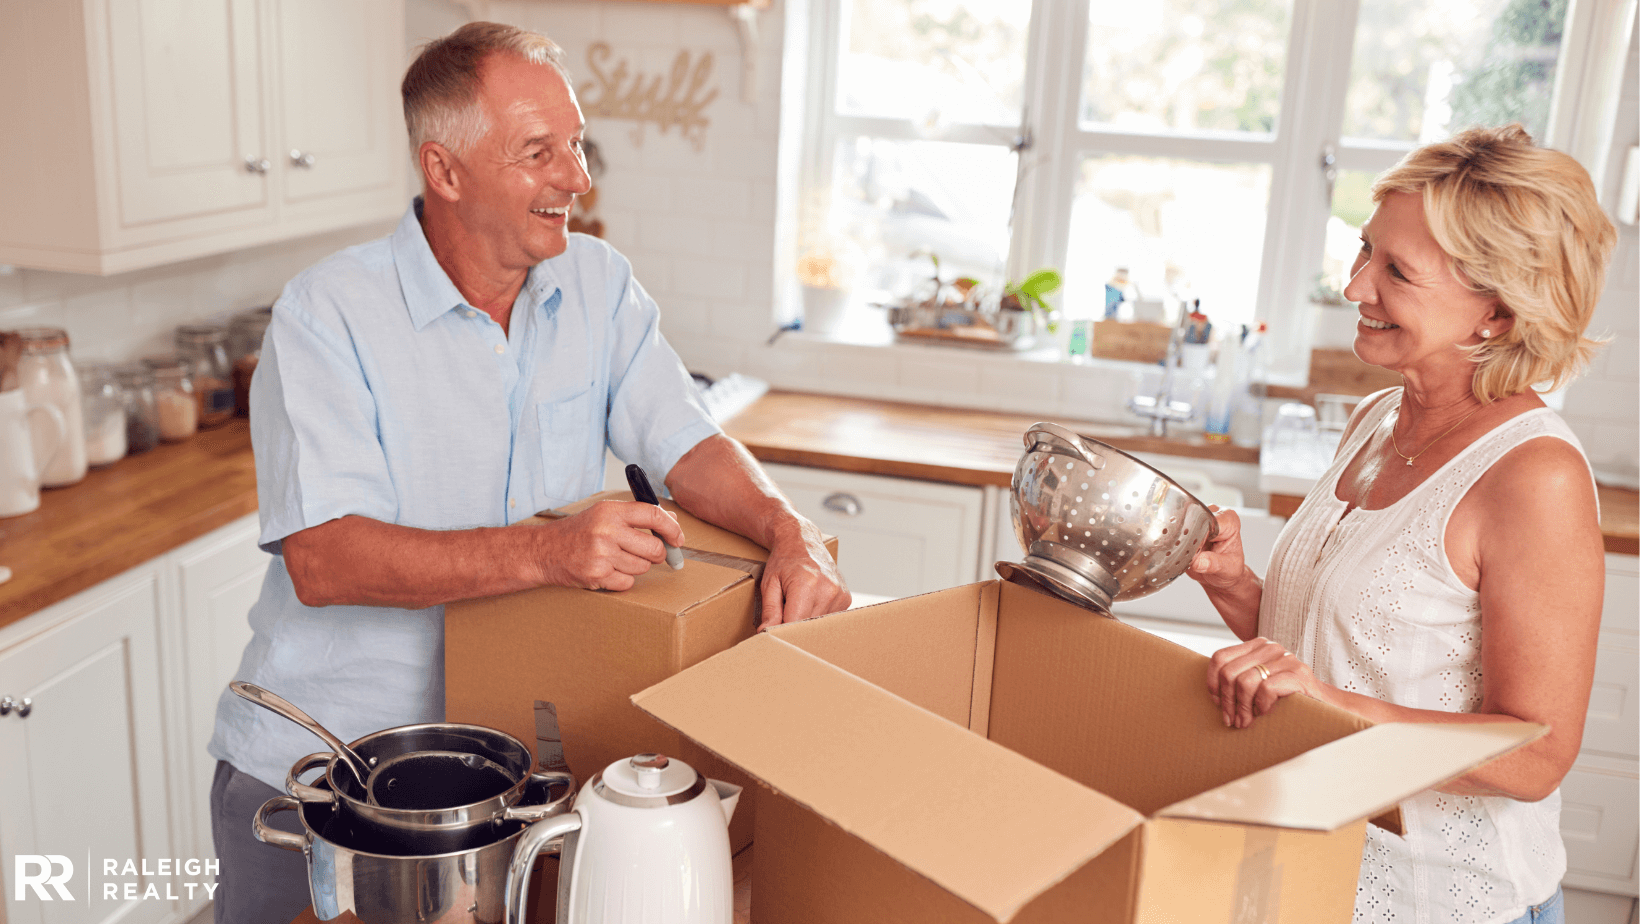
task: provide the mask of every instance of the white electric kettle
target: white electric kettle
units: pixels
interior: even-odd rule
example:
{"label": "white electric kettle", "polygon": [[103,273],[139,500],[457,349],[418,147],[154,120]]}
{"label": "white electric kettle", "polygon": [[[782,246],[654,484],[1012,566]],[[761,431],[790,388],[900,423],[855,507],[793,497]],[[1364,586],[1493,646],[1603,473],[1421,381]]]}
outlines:
{"label": "white electric kettle", "polygon": [[703,777],[685,763],[656,754],[645,754],[613,762],[580,791],[571,812],[531,824],[514,851],[507,877],[508,924],[522,924],[530,871],[537,854],[553,839],[563,837],[558,889],[557,923],[566,924],[731,924],[733,913],[733,882],[728,826],[742,787]]}

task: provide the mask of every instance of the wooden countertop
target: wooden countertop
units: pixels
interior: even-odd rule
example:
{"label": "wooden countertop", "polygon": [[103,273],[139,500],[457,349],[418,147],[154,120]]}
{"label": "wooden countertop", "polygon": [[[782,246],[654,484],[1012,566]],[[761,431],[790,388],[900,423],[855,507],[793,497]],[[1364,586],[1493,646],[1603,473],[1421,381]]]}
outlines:
{"label": "wooden countertop", "polygon": [[762,461],[972,485],[1007,487],[1023,447],[1022,436],[1033,423],[1047,419],[1130,452],[1144,452],[1258,464],[1257,449],[1207,443],[1201,439],[1159,439],[1148,436],[1142,428],[993,412],[799,393],[772,392],[723,424],[726,432],[742,442]]}
{"label": "wooden countertop", "polygon": [[[1628,489],[1599,485],[1597,490],[1605,552],[1640,556],[1640,493]],[[1290,517],[1304,499],[1300,496],[1285,494],[1270,494],[1268,509],[1273,516]]]}
{"label": "wooden countertop", "polygon": [[1598,497],[1601,514],[1601,525],[1607,552],[1634,555],[1640,555],[1640,492],[1602,485],[1598,487]]}
{"label": "wooden countertop", "polygon": [[257,510],[255,475],[247,420],[235,419],[219,428],[199,433],[185,442],[164,445],[90,473],[78,485],[42,491],[41,508],[23,516],[0,519],[0,564],[12,568],[13,578],[0,586],[0,627],[11,623]]}
{"label": "wooden countertop", "polygon": [[[0,520],[0,563],[13,569],[13,578],[0,586],[0,626],[4,626],[184,544],[256,510],[254,465],[247,422],[237,419],[222,427],[91,472],[78,486],[43,491],[41,508],[27,515]],[[1023,433],[1038,417],[776,391],[725,423],[726,432],[745,443],[759,460],[968,485],[1007,487],[1021,450]],[[1138,429],[1062,420],[1055,421],[1128,451],[1257,463],[1257,451],[1196,441],[1153,439]],[[1600,495],[1607,551],[1640,554],[1640,494],[1604,487]]]}

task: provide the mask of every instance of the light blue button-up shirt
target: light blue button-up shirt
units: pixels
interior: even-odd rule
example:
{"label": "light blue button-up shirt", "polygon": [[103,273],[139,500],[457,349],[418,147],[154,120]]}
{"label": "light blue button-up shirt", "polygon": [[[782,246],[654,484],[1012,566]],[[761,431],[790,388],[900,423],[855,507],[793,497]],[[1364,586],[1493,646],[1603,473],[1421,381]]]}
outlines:
{"label": "light blue button-up shirt", "polygon": [[[572,233],[566,253],[534,266],[514,304],[507,330],[466,302],[431,253],[418,218],[418,200],[389,237],[342,251],[293,278],[276,303],[253,382],[251,420],[263,548],[275,555],[249,619],[254,634],[235,676],[286,697],[346,741],[391,726],[444,719],[443,606],[416,610],[363,606],[308,607],[299,602],[279,551],[284,536],[353,514],[420,529],[458,529],[504,525],[587,496],[601,487],[606,444],[620,459],[640,463],[658,485],[685,452],[719,430],[698,401],[689,375],[659,332],[657,306],[634,279],[627,259],[596,238]],[[225,691],[220,698],[209,754],[278,789],[294,760],[323,746],[307,731]]]}

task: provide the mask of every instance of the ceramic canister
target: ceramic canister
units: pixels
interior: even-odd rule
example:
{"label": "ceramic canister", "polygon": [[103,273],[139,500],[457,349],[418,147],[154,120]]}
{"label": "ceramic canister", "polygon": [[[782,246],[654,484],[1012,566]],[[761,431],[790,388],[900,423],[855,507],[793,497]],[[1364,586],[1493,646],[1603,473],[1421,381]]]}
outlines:
{"label": "ceramic canister", "polygon": [[[39,403],[29,407],[24,389],[0,392],[0,517],[18,516],[36,510],[40,503],[40,475],[45,461],[55,453],[65,434],[65,423],[61,412],[49,404]],[[49,436],[38,447],[31,431]]]}

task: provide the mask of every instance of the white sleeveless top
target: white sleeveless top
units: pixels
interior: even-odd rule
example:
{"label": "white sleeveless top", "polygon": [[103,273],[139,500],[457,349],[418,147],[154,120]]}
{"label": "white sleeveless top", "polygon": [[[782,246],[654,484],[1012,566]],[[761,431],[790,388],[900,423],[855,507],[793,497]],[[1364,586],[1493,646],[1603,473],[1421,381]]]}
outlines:
{"label": "white sleeveless top", "polygon": [[[1459,581],[1444,552],[1444,534],[1452,511],[1479,477],[1509,451],[1538,436],[1560,438],[1582,451],[1566,423],[1546,407],[1513,418],[1471,444],[1403,498],[1383,510],[1351,509],[1335,495],[1340,475],[1382,421],[1400,408],[1402,393],[1398,387],[1382,395],[1282,531],[1272,553],[1259,613],[1259,633],[1293,651],[1326,684],[1407,707],[1455,712],[1475,712],[1482,703],[1481,616],[1478,594]],[[1511,921],[1555,893],[1567,865],[1558,827],[1561,799],[1559,789],[1535,804],[1502,797],[1458,796],[1429,790],[1400,803],[1406,832],[1403,838],[1369,824],[1358,888],[1354,921],[1405,924],[1486,924]]]}

